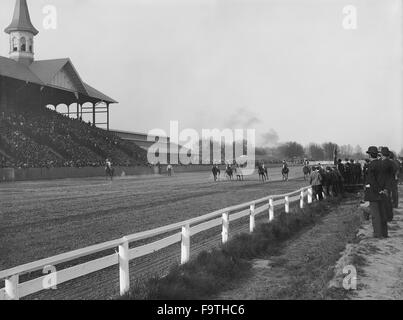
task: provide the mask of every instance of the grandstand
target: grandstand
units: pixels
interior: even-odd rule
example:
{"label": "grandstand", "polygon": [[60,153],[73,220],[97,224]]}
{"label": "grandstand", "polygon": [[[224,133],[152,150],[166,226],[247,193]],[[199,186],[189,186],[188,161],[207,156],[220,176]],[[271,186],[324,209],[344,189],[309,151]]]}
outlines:
{"label": "grandstand", "polygon": [[[38,33],[31,21],[26,0],[16,0],[14,15],[11,24],[4,30],[10,37],[10,57],[0,57],[0,167],[30,168],[35,167],[68,167],[101,166],[106,157],[111,158],[114,164],[124,166],[147,165],[146,151],[132,142],[121,139],[117,134],[109,131],[109,121],[110,105],[118,102],[84,82],[69,58],[39,61],[34,61],[34,38]],[[55,112],[60,104],[68,105],[68,115]],[[96,122],[99,113],[107,113],[107,123]],[[92,122],[86,123],[82,121],[82,115],[92,113]],[[96,127],[101,124],[106,126],[106,130]],[[70,113],[71,105],[74,111]]]}

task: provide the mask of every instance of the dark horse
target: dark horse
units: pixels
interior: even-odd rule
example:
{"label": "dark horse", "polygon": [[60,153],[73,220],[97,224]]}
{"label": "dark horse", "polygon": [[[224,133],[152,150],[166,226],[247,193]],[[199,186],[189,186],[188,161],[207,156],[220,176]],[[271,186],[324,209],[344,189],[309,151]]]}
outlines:
{"label": "dark horse", "polygon": [[268,173],[267,168],[266,168],[261,165],[258,166],[259,180],[262,180],[264,182],[267,180],[269,180],[268,175]]}
{"label": "dark horse", "polygon": [[229,164],[226,168],[226,171],[225,172],[227,177],[231,180],[233,180],[233,170],[231,166]]}
{"label": "dark horse", "polygon": [[109,176],[112,182],[114,175],[114,168],[110,167],[106,167],[105,170],[107,180]]}
{"label": "dark horse", "polygon": [[311,173],[311,167],[309,165],[305,165],[303,168],[304,177],[305,181],[309,178],[309,176]]}
{"label": "dark horse", "polygon": [[285,163],[282,168],[282,171],[283,181],[288,181],[289,169],[287,165]]}
{"label": "dark horse", "polygon": [[214,179],[214,181],[216,181],[220,178],[221,172],[218,166],[214,165],[212,171]]}

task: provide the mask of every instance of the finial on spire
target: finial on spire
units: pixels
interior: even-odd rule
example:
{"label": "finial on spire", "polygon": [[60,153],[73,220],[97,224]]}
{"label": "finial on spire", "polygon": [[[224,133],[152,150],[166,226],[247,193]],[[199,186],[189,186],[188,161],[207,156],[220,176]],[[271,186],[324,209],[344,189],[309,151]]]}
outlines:
{"label": "finial on spire", "polygon": [[5,32],[9,34],[12,32],[19,31],[23,31],[32,33],[33,35],[37,35],[39,32],[33,25],[31,21],[27,3],[26,0],[16,0],[13,19],[11,23],[5,30]]}

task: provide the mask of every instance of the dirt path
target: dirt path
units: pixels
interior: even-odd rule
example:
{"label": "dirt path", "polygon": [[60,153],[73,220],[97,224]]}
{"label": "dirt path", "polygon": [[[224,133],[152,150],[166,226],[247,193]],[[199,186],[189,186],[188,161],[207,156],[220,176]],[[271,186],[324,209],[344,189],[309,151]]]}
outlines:
{"label": "dirt path", "polygon": [[[193,218],[223,208],[271,195],[294,191],[308,184],[302,178],[285,183],[279,180],[282,173],[273,170],[272,175],[273,180],[265,184],[259,182],[257,176],[247,177],[244,182],[229,181],[213,182],[209,172],[184,173],[170,177],[132,177],[118,178],[111,183],[103,178],[73,179],[46,181],[33,181],[0,184],[0,271],[15,266],[121,237],[130,234]],[[301,176],[302,168],[293,168],[292,177]]]}
{"label": "dirt path", "polygon": [[278,256],[267,256],[255,261],[252,276],[244,282],[235,284],[233,289],[219,295],[216,299],[230,300],[234,299],[245,300],[303,299],[328,299],[333,298],[328,291],[328,282],[333,276],[334,265],[340,257],[340,253],[344,250],[346,243],[353,241],[361,221],[361,214],[358,209],[360,197],[351,195],[336,208],[329,208],[329,214],[323,218],[321,222],[297,235],[284,244],[280,251]]}
{"label": "dirt path", "polygon": [[[340,287],[340,280],[342,277],[342,269],[343,265],[351,264],[355,266],[357,270],[357,290],[352,290],[347,296],[348,299],[376,299],[378,300],[403,299],[403,209],[395,209],[395,220],[389,224],[389,238],[380,240],[373,238],[373,231],[371,221],[365,221],[358,232],[359,243],[348,246],[338,264],[336,276],[332,284],[336,287]],[[399,207],[403,208],[403,200],[401,196],[403,193],[403,186],[400,186],[400,200]]]}

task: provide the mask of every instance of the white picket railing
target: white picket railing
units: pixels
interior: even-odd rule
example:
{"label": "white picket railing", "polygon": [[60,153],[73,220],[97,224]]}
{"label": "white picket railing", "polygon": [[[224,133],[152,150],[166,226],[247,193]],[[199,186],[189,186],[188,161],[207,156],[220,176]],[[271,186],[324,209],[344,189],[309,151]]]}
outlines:
{"label": "white picket railing", "polygon": [[[48,274],[25,282],[19,283],[19,276],[71,261],[114,248],[119,250],[116,253],[55,272],[54,277],[57,281],[57,285],[107,268],[119,264],[120,294],[123,295],[130,290],[129,261],[150,254],[176,243],[181,242],[181,263],[186,264],[190,258],[190,246],[191,236],[218,226],[222,225],[222,242],[226,243],[229,238],[229,228],[230,222],[249,216],[249,229],[252,233],[255,228],[255,216],[265,212],[269,212],[269,221],[273,221],[275,207],[284,204],[286,213],[290,211],[290,203],[300,201],[300,208],[304,207],[306,196],[308,203],[312,203],[312,187],[306,187],[284,195],[270,196],[261,199],[219,210],[200,217],[123,237],[123,238],[77,250],[5,270],[0,272],[0,280],[4,280],[5,286],[0,292],[0,300],[16,300],[46,289],[46,282],[49,278]],[[181,231],[163,239],[130,249],[129,244],[133,242],[155,237],[175,231]]]}

